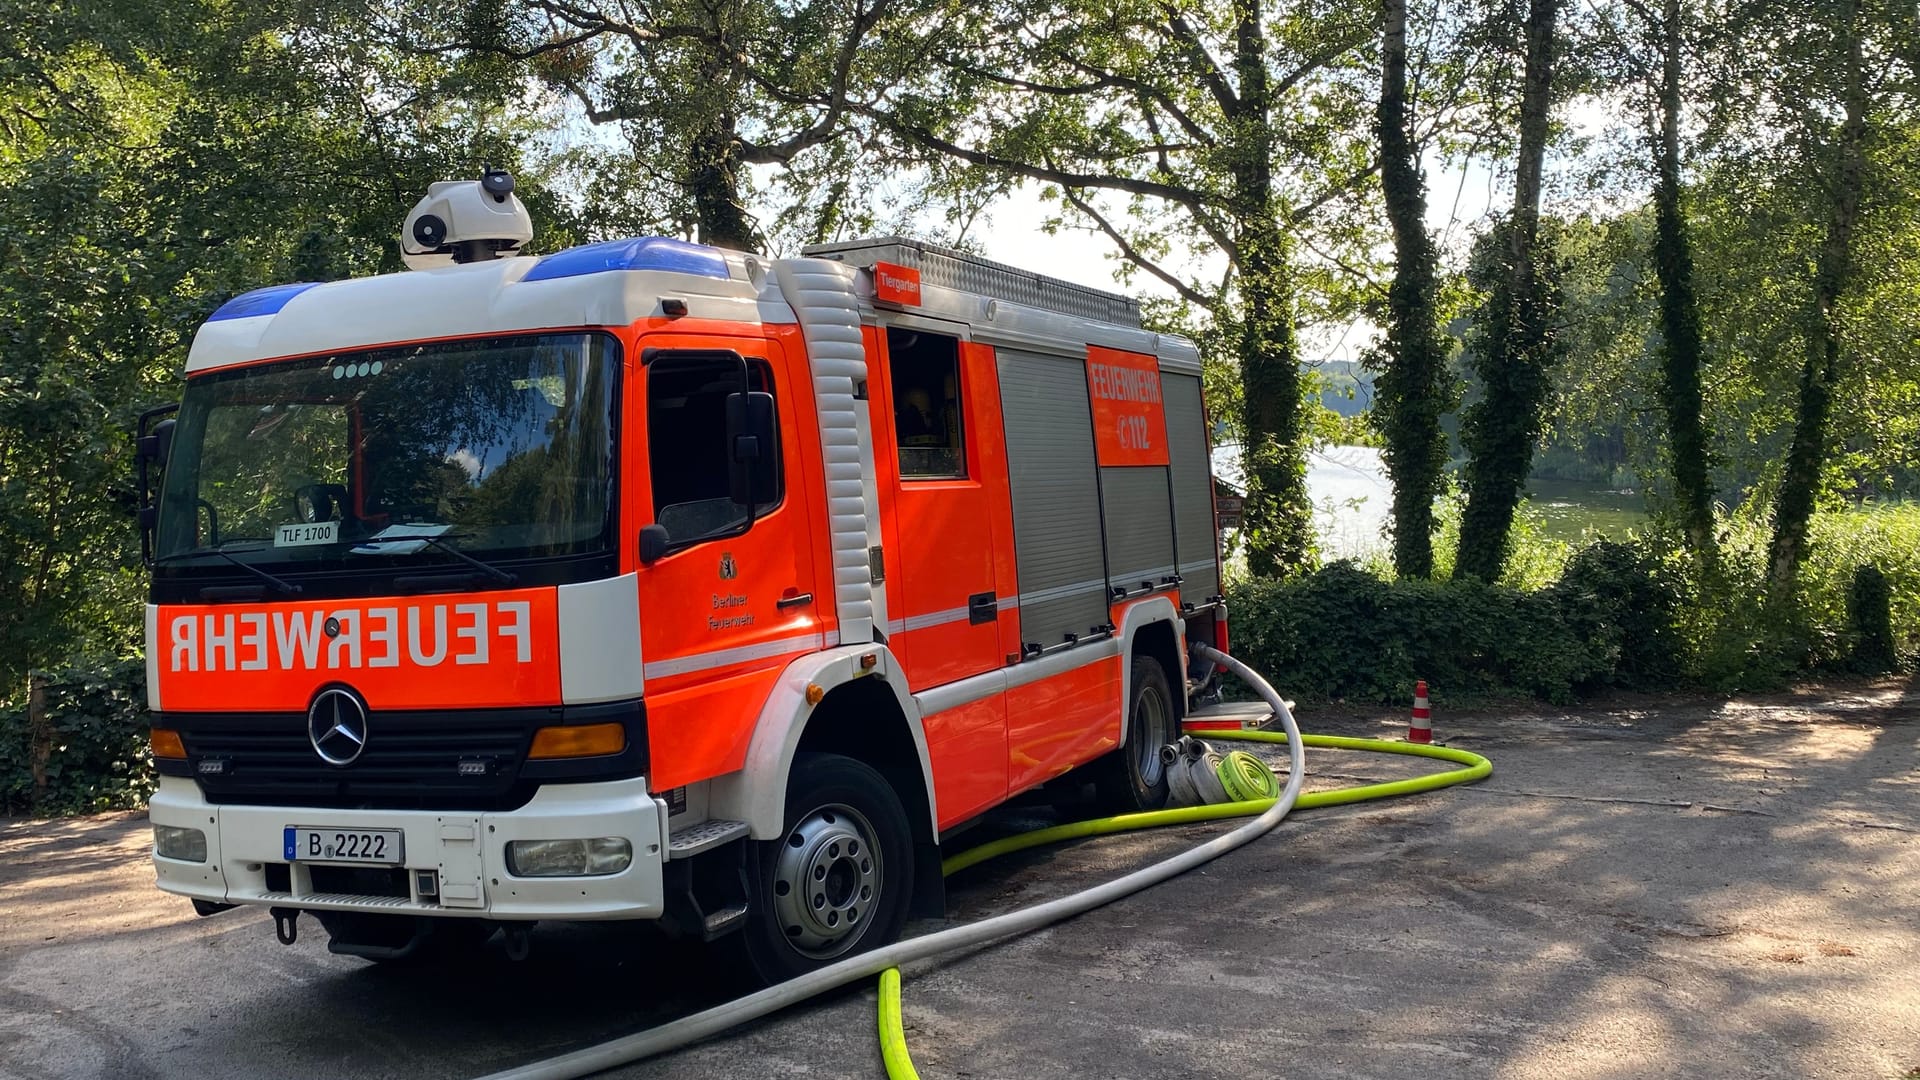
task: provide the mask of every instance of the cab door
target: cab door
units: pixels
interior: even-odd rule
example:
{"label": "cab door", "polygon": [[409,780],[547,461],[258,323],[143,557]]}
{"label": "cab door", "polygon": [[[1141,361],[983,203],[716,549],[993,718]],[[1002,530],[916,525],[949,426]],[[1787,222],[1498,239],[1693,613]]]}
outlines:
{"label": "cab door", "polygon": [[[666,534],[650,560],[643,554],[640,571],[641,637],[655,790],[668,789],[741,767],[757,716],[782,670],[793,657],[823,648],[812,537],[813,524],[801,438],[811,435],[784,353],[776,341],[750,338],[698,338],[678,335],[645,338],[634,409],[642,418],[647,484],[641,518]],[[734,500],[730,478],[735,440],[729,433],[729,397],[743,392],[773,395],[775,434],[749,507]]]}
{"label": "cab door", "polygon": [[[1007,664],[999,627],[1004,594],[997,553],[1012,540],[1007,533],[1004,460],[997,456],[998,397],[992,364],[964,362],[976,351],[954,327],[915,317],[878,329],[878,377],[870,380],[877,468],[887,504],[886,551],[888,638],[915,693],[997,673]],[[959,694],[974,699],[946,707],[943,694],[921,698],[939,708],[924,718],[943,826],[969,817],[1006,797],[1006,717],[1002,692]]]}

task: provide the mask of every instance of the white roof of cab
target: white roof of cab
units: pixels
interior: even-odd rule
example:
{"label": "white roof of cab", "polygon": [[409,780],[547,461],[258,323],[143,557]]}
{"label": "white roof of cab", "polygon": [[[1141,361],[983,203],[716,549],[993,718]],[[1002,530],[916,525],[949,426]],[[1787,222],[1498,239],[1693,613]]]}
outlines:
{"label": "white roof of cab", "polygon": [[611,246],[590,245],[545,257],[519,257],[301,286],[281,286],[238,296],[198,329],[185,366],[189,374],[262,359],[320,354],[458,336],[590,326],[621,326],[662,313],[662,297],[684,299],[692,316],[739,321],[791,322],[794,316],[783,307],[765,312],[757,298],[765,267],[756,257],[704,247],[712,255],[703,269],[630,269],[616,257],[585,265],[573,254]]}

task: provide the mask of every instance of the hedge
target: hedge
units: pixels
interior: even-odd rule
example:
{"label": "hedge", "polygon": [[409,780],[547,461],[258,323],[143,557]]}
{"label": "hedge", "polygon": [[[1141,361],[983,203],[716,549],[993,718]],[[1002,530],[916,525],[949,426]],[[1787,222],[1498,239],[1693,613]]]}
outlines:
{"label": "hedge", "polygon": [[144,666],[138,659],[88,663],[46,674],[46,703],[53,737],[46,769],[47,785],[43,796],[36,801],[32,768],[32,742],[26,696],[0,706],[0,813],[49,815],[142,807],[155,788],[147,737],[149,722],[145,699]]}

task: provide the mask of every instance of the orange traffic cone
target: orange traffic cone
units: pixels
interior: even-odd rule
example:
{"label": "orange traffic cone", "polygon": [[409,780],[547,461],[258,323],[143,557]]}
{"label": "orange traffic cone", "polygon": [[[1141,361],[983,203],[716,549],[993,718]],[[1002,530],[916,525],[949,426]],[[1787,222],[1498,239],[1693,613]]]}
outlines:
{"label": "orange traffic cone", "polygon": [[1430,709],[1427,683],[1423,680],[1417,680],[1408,736],[1408,741],[1423,744],[1431,743]]}

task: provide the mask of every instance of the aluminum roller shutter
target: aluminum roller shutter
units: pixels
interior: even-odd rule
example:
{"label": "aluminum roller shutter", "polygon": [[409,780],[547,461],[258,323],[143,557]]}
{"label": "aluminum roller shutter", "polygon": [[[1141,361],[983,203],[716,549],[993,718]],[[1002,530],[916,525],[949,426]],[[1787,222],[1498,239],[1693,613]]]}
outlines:
{"label": "aluminum roller shutter", "polygon": [[1184,603],[1202,603],[1221,592],[1216,560],[1218,540],[1214,522],[1201,385],[1199,377],[1162,372],[1162,384],[1172,472],[1176,549],[1182,580],[1181,593]]}
{"label": "aluminum roller shutter", "polygon": [[1102,467],[1101,492],[1110,583],[1114,588],[1137,589],[1144,583],[1158,584],[1176,572],[1172,508],[1168,484],[1169,468],[1161,466]]}
{"label": "aluminum roller shutter", "polygon": [[997,353],[1008,458],[1020,597],[1021,641],[1048,647],[1062,643],[1069,634],[1082,636],[1109,622],[1095,452],[1084,360],[1000,348]]}

